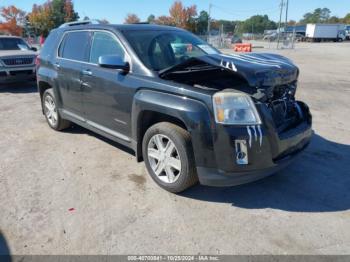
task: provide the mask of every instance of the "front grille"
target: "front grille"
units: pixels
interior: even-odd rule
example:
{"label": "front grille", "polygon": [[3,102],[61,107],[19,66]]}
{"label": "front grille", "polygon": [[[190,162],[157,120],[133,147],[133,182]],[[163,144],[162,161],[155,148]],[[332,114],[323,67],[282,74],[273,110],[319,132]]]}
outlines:
{"label": "front grille", "polygon": [[3,63],[7,66],[14,66],[29,65],[33,64],[34,58],[32,57],[22,57],[18,58],[8,58],[2,59]]}

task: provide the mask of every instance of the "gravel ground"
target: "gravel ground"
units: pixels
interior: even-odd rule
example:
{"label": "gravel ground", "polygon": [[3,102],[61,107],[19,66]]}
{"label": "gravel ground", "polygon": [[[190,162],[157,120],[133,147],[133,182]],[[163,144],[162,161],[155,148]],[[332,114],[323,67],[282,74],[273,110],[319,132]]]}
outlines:
{"label": "gravel ground", "polygon": [[0,253],[23,254],[178,254],[349,254],[350,246],[350,123],[348,119],[350,115],[350,43],[329,43],[325,44],[298,44],[295,50],[267,51],[280,53],[294,60],[302,69],[297,97],[310,105],[314,118],[314,136],[311,145],[294,165],[274,176],[251,184],[230,188],[214,188],[198,186],[180,195],[170,194],[157,187],[147,174],[143,163],[138,164],[128,150],[80,127],[74,127],[65,132],[55,132],[48,127],[40,110],[39,97],[34,83],[0,87],[0,209]]}

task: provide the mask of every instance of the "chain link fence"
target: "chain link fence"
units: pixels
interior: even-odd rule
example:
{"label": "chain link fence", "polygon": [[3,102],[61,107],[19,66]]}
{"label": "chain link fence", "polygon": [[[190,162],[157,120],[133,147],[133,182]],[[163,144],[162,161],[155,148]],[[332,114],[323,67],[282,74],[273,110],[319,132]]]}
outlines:
{"label": "chain link fence", "polygon": [[218,49],[233,49],[234,44],[243,42],[244,43],[252,43],[254,47],[258,48],[275,49],[294,49],[296,42],[302,41],[303,36],[295,33],[281,33],[280,35],[276,34],[275,35],[253,34],[244,34],[240,37],[227,34],[215,35],[211,35],[209,38],[208,35],[200,35],[199,37],[207,42],[214,47]]}

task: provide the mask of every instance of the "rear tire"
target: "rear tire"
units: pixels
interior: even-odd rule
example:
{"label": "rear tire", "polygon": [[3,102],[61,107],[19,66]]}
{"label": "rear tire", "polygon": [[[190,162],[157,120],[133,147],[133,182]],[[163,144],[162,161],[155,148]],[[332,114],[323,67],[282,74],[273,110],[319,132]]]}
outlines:
{"label": "rear tire", "polygon": [[45,117],[49,126],[53,129],[57,131],[59,131],[63,130],[67,128],[71,125],[70,121],[66,120],[61,117],[57,108],[57,103],[52,89],[46,89],[44,93],[42,99],[42,106]]}
{"label": "rear tire", "polygon": [[190,135],[187,131],[180,127],[171,123],[165,122],[161,122],[150,127],[146,132],[143,139],[143,156],[147,170],[151,177],[159,186],[168,191],[174,193],[179,193],[196,184],[198,180]]}

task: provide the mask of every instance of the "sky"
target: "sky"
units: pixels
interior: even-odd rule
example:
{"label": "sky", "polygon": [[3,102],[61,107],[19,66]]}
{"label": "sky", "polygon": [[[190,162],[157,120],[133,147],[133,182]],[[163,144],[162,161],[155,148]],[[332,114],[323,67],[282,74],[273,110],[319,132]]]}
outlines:
{"label": "sky", "polygon": [[[124,19],[128,13],[136,13],[144,22],[151,13],[156,16],[163,15],[168,15],[169,8],[175,0],[73,0],[75,8],[82,19],[85,15],[93,19],[106,19],[112,23],[123,23]],[[279,17],[279,10],[280,0],[249,0],[245,1],[239,0],[182,0],[185,6],[196,4],[198,13],[202,10],[208,11],[210,2],[213,6],[211,15],[214,19],[243,20],[255,14],[267,14],[273,20],[278,21]],[[332,11],[332,15],[343,17],[350,12],[350,0],[289,0],[289,19],[300,20],[305,12],[310,12],[319,7],[327,7]],[[47,0],[0,0],[0,6],[14,5],[26,11],[30,11],[34,3],[41,4]]]}

